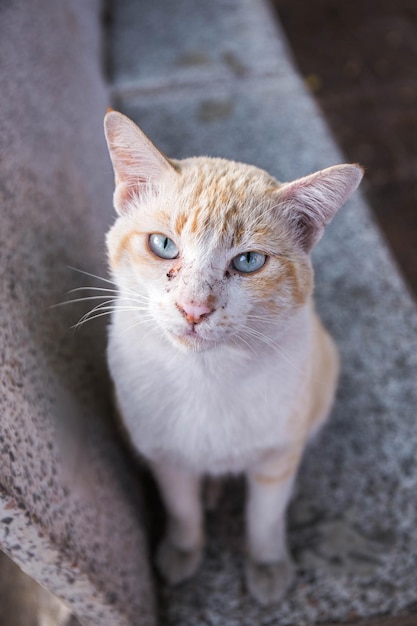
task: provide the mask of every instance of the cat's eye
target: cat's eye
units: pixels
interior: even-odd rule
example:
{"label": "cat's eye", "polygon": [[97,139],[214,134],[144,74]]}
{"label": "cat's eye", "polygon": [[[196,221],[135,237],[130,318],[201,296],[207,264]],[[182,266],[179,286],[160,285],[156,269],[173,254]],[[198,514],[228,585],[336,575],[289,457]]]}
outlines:
{"label": "cat's eye", "polygon": [[149,237],[149,248],[159,257],[165,259],[173,259],[178,257],[179,252],[178,248],[174,242],[169,238],[162,234],[151,234]]}
{"label": "cat's eye", "polygon": [[233,258],[231,264],[233,268],[242,273],[251,273],[256,271],[263,267],[265,263],[267,258],[265,254],[252,251],[240,254]]}

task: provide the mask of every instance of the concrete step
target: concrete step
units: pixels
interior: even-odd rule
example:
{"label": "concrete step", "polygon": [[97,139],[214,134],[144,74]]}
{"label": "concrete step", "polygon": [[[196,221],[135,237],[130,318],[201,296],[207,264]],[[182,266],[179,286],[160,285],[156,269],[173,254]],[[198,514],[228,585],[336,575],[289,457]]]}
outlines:
{"label": "concrete step", "polygon": [[[301,626],[321,621],[343,621],[385,613],[400,614],[415,600],[417,577],[413,556],[417,538],[415,408],[417,400],[417,313],[413,302],[361,195],[357,193],[332,223],[315,254],[317,305],[339,345],[343,356],[343,373],[333,417],[317,442],[309,450],[303,463],[290,513],[290,543],[299,568],[295,587],[278,607],[259,609],[242,586],[243,556],[243,488],[241,482],[229,482],[217,513],[208,516],[209,543],[205,561],[196,578],[178,588],[160,587],[162,623],[178,626],[218,624]],[[344,160],[319,111],[296,72],[286,40],[268,5],[260,0],[218,0],[208,3],[166,0],[160,2],[120,0],[113,5],[113,23],[109,41],[113,70],[111,86],[114,106],[130,115],[169,156],[216,155],[260,165],[284,181]]]}
{"label": "concrete step", "polygon": [[47,593],[31,583],[30,576],[65,602],[86,626],[131,626],[140,614],[141,624],[154,625],[154,605],[137,487],[128,472],[123,452],[108,421],[111,411],[104,359],[105,333],[100,324],[91,325],[86,333],[70,330],[86,309],[82,306],[53,307],[67,298],[66,291],[90,283],[90,278],[69,269],[68,265],[101,275],[106,274],[103,250],[104,234],[112,220],[111,201],[112,172],[102,132],[102,120],[108,101],[100,65],[100,1],[77,1],[64,6],[51,0],[34,0],[25,6],[13,0],[0,7],[0,142],[2,149],[0,164],[0,346],[0,547],[28,576],[22,574],[3,557],[0,561],[0,622],[2,626],[58,624],[42,607]]}

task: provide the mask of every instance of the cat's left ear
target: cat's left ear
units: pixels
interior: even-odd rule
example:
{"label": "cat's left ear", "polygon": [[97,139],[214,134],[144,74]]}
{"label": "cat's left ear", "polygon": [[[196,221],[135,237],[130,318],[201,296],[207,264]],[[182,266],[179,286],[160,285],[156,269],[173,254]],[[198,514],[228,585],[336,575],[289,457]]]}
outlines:
{"label": "cat's left ear", "polygon": [[126,116],[114,110],[109,110],[104,119],[105,135],[115,175],[115,189],[113,199],[116,211],[120,214],[124,213],[133,199],[138,199],[149,186],[156,186],[166,172],[175,170],[169,161],[138,127],[135,123]]}
{"label": "cat's left ear", "polygon": [[306,252],[310,252],[323,234],[324,230],[339,209],[357,188],[363,176],[364,170],[358,165],[336,165],[283,185],[278,189],[278,198],[281,209],[288,218],[292,229],[295,236]]}

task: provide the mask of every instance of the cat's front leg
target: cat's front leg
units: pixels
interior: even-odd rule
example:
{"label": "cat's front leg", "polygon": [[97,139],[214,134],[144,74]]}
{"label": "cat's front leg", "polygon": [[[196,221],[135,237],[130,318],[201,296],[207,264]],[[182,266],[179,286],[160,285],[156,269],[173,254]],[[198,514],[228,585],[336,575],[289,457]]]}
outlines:
{"label": "cat's front leg", "polygon": [[294,567],[286,545],[286,510],[292,491],[300,457],[299,450],[283,453],[272,451],[247,472],[248,486],[248,496],[246,510],[248,557],[246,575],[249,591],[260,604],[265,605],[279,601],[288,589],[294,579]]}
{"label": "cat's front leg", "polygon": [[200,477],[187,470],[165,462],[151,462],[151,468],[158,485],[166,510],[167,518],[165,535],[157,551],[156,562],[159,571],[170,584],[177,584],[192,576],[200,564],[204,542],[203,521],[201,498],[201,482]]}

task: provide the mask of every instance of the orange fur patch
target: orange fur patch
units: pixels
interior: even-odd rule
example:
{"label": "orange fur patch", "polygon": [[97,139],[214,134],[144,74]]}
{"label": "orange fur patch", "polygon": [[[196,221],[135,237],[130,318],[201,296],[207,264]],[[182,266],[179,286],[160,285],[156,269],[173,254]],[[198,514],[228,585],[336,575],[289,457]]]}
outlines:
{"label": "orange fur patch", "polygon": [[282,474],[277,476],[273,475],[257,474],[254,475],[254,480],[258,483],[265,485],[275,485],[282,482],[291,476],[294,472],[293,468],[289,468],[287,471]]}
{"label": "orange fur patch", "polygon": [[207,305],[212,308],[214,308],[216,303],[216,296],[213,294],[209,294],[207,298]]}
{"label": "orange fur patch", "polygon": [[240,218],[236,220],[234,231],[234,244],[238,246],[241,245],[241,244],[246,233],[246,227],[242,218]]}
{"label": "orange fur patch", "polygon": [[253,476],[255,481],[261,484],[270,485],[277,484],[286,480],[296,473],[302,453],[304,445],[295,444],[295,447],[284,454],[272,450],[266,453],[261,462],[258,470]]}
{"label": "orange fur patch", "polygon": [[218,202],[219,200],[221,204],[225,205],[229,202],[230,198],[230,192],[231,191],[226,188],[218,188],[217,193],[216,197]]}
{"label": "orange fur patch", "polygon": [[195,182],[195,187],[193,191],[194,197],[194,201],[193,199],[194,204],[198,205],[204,190],[204,181],[202,177],[200,175],[200,177],[196,183]]}
{"label": "orange fur patch", "polygon": [[201,206],[197,206],[194,211],[194,212],[190,228],[191,233],[195,234],[198,232],[199,228],[198,221],[199,223],[199,216],[202,210]]}
{"label": "orange fur patch", "polygon": [[177,217],[175,223],[174,229],[178,235],[181,234],[187,220],[187,215],[183,213],[180,213]]}
{"label": "orange fur patch", "polygon": [[112,267],[116,267],[120,262],[123,255],[126,252],[131,254],[130,246],[132,238],[136,236],[143,236],[145,233],[138,231],[128,231],[121,239],[116,249],[110,251],[110,263]]}
{"label": "orange fur patch", "polygon": [[301,267],[293,261],[281,257],[281,261],[285,269],[285,274],[287,281],[290,286],[295,303],[299,306],[303,306],[311,293],[312,281],[311,272],[307,272],[306,268]]}

